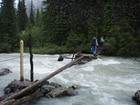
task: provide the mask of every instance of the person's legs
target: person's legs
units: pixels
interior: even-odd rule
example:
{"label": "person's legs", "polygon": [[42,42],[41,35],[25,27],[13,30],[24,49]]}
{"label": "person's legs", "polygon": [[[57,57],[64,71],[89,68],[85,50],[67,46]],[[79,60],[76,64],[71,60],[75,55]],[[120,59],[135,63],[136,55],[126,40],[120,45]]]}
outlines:
{"label": "person's legs", "polygon": [[96,54],[97,47],[95,46],[93,46],[92,51],[93,49],[93,54]]}

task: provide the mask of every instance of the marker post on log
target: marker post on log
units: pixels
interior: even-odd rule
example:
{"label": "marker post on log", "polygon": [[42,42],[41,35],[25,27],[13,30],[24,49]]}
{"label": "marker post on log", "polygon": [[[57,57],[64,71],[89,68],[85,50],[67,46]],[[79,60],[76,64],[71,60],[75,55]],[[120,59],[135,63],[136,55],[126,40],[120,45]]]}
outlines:
{"label": "marker post on log", "polygon": [[23,60],[23,53],[24,43],[22,39],[20,42],[20,81],[23,81],[24,79],[24,73]]}
{"label": "marker post on log", "polygon": [[32,47],[32,37],[30,33],[29,36],[29,46],[30,58],[30,63],[31,69],[30,74],[31,72],[30,77],[31,81],[33,82],[34,81],[34,77],[33,64],[33,60]]}

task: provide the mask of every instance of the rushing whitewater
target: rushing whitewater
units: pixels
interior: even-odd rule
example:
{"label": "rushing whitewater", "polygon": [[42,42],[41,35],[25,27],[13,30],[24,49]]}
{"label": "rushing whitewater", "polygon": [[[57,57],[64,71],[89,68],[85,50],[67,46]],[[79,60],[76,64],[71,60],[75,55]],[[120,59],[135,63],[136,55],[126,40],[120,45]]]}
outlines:
{"label": "rushing whitewater", "polygon": [[[82,86],[82,88],[78,89],[78,95],[69,97],[64,97],[52,99],[48,99],[44,97],[33,101],[29,103],[26,104],[29,105],[136,105],[136,104],[131,98],[134,94],[136,91],[140,89],[140,67],[139,62],[135,61],[131,59],[127,59],[114,57],[99,56],[98,59],[94,60],[82,65],[75,65],[58,74],[54,77],[48,80],[52,82],[56,82],[67,87],[68,87],[74,84],[78,84]],[[59,55],[40,55],[34,54],[34,76],[35,80],[40,79],[41,79],[51,73],[63,66],[71,61],[70,59],[65,59],[61,62],[56,61],[58,60]],[[0,54],[0,68],[9,68],[13,73],[3,76],[0,77],[0,94],[2,97],[3,93],[3,88],[9,83],[13,80],[15,79],[19,80],[19,71],[20,67],[19,62],[19,54],[17,53],[15,54]],[[29,54],[24,54],[24,74],[26,79],[30,79],[30,71]],[[71,57],[72,55],[67,54],[67,56]]]}

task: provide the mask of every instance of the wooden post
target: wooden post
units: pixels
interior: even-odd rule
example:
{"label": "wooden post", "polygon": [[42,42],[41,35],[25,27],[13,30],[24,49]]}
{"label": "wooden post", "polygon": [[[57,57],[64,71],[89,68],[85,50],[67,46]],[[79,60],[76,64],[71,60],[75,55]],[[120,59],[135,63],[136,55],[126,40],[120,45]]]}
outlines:
{"label": "wooden post", "polygon": [[31,69],[30,74],[31,72],[30,77],[30,78],[32,82],[34,81],[34,77],[33,64],[33,60],[32,47],[32,37],[33,36],[29,35],[29,46],[30,58],[30,63]]}
{"label": "wooden post", "polygon": [[23,81],[24,79],[24,73],[23,60],[23,53],[24,43],[22,39],[20,42],[20,81]]}
{"label": "wooden post", "polygon": [[3,102],[8,100],[13,99],[20,98],[18,97],[24,96],[28,93],[33,92],[38,88],[38,86],[47,80],[51,78],[61,72],[67,68],[71,66],[77,62],[83,59],[85,57],[83,56],[82,56],[78,58],[73,61],[72,61],[64,66],[53,72],[49,75],[42,79],[36,82],[32,85],[28,87],[27,87],[20,91],[8,97],[1,101]]}

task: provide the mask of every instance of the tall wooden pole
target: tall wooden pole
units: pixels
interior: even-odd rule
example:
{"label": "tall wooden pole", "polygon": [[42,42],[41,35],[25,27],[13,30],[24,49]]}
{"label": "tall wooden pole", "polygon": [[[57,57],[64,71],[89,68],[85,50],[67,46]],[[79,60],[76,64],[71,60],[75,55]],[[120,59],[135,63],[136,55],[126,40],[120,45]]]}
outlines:
{"label": "tall wooden pole", "polygon": [[23,81],[24,79],[24,73],[23,60],[23,53],[24,43],[22,39],[20,42],[20,81]]}
{"label": "tall wooden pole", "polygon": [[64,66],[53,72],[49,75],[42,79],[36,82],[30,86],[25,88],[18,92],[8,97],[1,101],[3,102],[11,99],[15,99],[19,97],[24,96],[28,93],[33,92],[38,88],[38,86],[47,80],[51,78],[61,72],[67,68],[71,66],[77,62],[83,59],[85,57],[83,56],[82,56],[78,58],[73,61],[72,61]]}
{"label": "tall wooden pole", "polygon": [[32,37],[33,36],[29,35],[29,45],[30,57],[30,63],[31,69],[30,74],[30,78],[32,82],[34,81],[34,77],[33,64],[33,60],[32,47]]}

